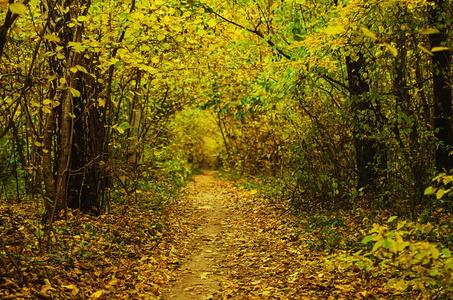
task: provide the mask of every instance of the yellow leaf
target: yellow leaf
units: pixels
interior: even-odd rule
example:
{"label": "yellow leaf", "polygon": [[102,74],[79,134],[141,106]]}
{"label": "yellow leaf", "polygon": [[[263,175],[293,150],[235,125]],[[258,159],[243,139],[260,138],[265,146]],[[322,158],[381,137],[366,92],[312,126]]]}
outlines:
{"label": "yellow leaf", "polygon": [[101,291],[98,291],[94,293],[90,296],[90,298],[94,298],[95,299],[99,298],[103,295],[104,291],[103,290],[99,290]]}
{"label": "yellow leaf", "polygon": [[153,63],[157,64],[159,61],[159,57],[153,57],[152,60]]}
{"label": "yellow leaf", "polygon": [[165,39],[165,35],[163,34],[159,34],[157,37],[158,40],[161,41]]}
{"label": "yellow leaf", "polygon": [[447,51],[451,49],[448,47],[442,47],[438,46],[440,47],[434,47],[431,49],[431,53],[432,52]]}
{"label": "yellow leaf", "polygon": [[84,73],[88,74],[88,72],[85,67],[78,65],[75,67],[80,71],[84,72]]}
{"label": "yellow leaf", "polygon": [[78,90],[71,87],[70,86],[70,91],[74,98],[75,97],[80,97],[81,95],[81,94]]}
{"label": "yellow leaf", "polygon": [[440,255],[440,253],[438,249],[434,247],[429,250],[431,250],[431,254],[434,259],[438,259]]}
{"label": "yellow leaf", "polygon": [[424,52],[432,56],[434,55],[433,53],[426,48],[420,45],[417,46],[417,47]]}
{"label": "yellow leaf", "polygon": [[118,279],[114,278],[115,279],[110,280],[108,284],[112,286],[115,285],[119,284],[118,283]]}
{"label": "yellow leaf", "polygon": [[47,106],[43,106],[42,109],[43,112],[46,113],[50,114],[51,113],[51,109]]}
{"label": "yellow leaf", "polygon": [[386,48],[388,49],[391,54],[395,57],[398,55],[398,52],[396,48],[389,44],[385,43]]}
{"label": "yellow leaf", "polygon": [[42,105],[38,103],[31,100],[30,103],[32,106],[39,107]]}
{"label": "yellow leaf", "polygon": [[443,189],[439,189],[436,194],[436,198],[439,199],[441,199],[444,194],[445,194],[445,190]]}
{"label": "yellow leaf", "polygon": [[14,3],[10,5],[9,8],[12,13],[19,14],[25,14],[27,10],[26,6],[24,4],[20,3]]}
{"label": "yellow leaf", "polygon": [[258,193],[259,192],[255,189],[254,189],[250,191],[249,192],[250,195],[254,195]]}
{"label": "yellow leaf", "polygon": [[377,38],[375,34],[368,29],[364,27],[361,28],[361,29],[364,35],[370,38],[375,41]]}
{"label": "yellow leaf", "polygon": [[204,36],[207,32],[203,29],[199,28],[197,31],[197,34],[201,36]]}
{"label": "yellow leaf", "polygon": [[59,79],[60,84],[64,85],[66,83],[66,79],[64,77]]}
{"label": "yellow leaf", "polygon": [[217,23],[214,19],[212,19],[208,21],[207,24],[209,27],[215,27]]}
{"label": "yellow leaf", "polygon": [[72,285],[62,285],[62,287],[70,289],[73,289],[78,288],[76,286],[71,284]]}
{"label": "yellow leaf", "polygon": [[105,99],[100,98],[99,100],[98,98],[98,102],[99,106],[104,107],[105,105]]}
{"label": "yellow leaf", "polygon": [[124,132],[124,130],[122,128],[118,127],[116,127],[116,130],[121,134],[125,133]]}
{"label": "yellow leaf", "polygon": [[424,29],[420,29],[419,32],[421,34],[435,34],[439,33],[439,30],[434,28],[428,28]]}
{"label": "yellow leaf", "polygon": [[340,25],[338,26],[328,26],[328,27],[324,29],[324,32],[329,35],[333,35],[341,33],[345,31],[344,27]]}
{"label": "yellow leaf", "polygon": [[48,35],[44,35],[44,38],[50,41],[56,42],[59,43],[61,42],[61,40],[58,36],[51,34],[46,34]]}
{"label": "yellow leaf", "polygon": [[69,113],[68,114],[72,119],[76,118],[75,114]]}

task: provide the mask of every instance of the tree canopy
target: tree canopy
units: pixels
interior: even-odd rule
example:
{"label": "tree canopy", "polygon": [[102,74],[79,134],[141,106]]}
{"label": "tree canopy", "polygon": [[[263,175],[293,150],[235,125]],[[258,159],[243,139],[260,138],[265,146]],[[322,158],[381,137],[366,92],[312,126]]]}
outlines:
{"label": "tree canopy", "polygon": [[75,0],[0,0],[0,198],[35,202],[42,222],[37,232],[50,244],[54,222],[76,210],[97,216],[112,212],[118,202],[140,202],[145,191],[152,191],[154,204],[172,200],[196,168],[222,167],[226,171],[244,176],[279,180],[279,197],[289,202],[295,211],[318,212],[362,209],[387,211],[415,220],[425,213],[444,216],[452,211],[449,174],[453,166],[451,43],[452,2],[443,0],[336,0],[332,1],[296,0],[281,1],[267,0],[131,0],[127,1]]}

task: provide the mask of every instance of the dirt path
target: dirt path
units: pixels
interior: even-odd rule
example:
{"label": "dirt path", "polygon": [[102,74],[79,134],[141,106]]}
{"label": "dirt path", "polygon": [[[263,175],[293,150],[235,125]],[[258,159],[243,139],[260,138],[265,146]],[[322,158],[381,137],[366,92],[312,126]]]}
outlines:
{"label": "dirt path", "polygon": [[269,202],[254,195],[256,191],[241,190],[230,182],[214,178],[214,172],[207,172],[195,177],[195,182],[187,186],[185,203],[188,213],[182,219],[180,236],[175,241],[176,245],[169,258],[174,261],[173,275],[160,299],[350,299],[357,298],[350,293],[360,287],[360,281],[354,283],[354,277],[349,281],[328,272],[312,262],[319,261],[319,252],[315,257],[307,247],[303,236],[295,237],[296,231],[282,209]]}
{"label": "dirt path", "polygon": [[188,190],[192,189],[191,197],[187,199],[193,206],[195,210],[194,214],[198,217],[194,228],[196,228],[189,236],[188,244],[190,245],[191,252],[185,262],[177,269],[178,279],[171,286],[168,296],[169,299],[213,299],[222,294],[227,283],[228,269],[222,264],[229,253],[227,247],[226,240],[230,238],[228,231],[228,226],[232,219],[238,217],[233,206],[231,204],[231,197],[226,197],[226,192],[222,186],[213,176],[215,172],[206,172],[202,175],[196,176],[196,182],[188,186]]}

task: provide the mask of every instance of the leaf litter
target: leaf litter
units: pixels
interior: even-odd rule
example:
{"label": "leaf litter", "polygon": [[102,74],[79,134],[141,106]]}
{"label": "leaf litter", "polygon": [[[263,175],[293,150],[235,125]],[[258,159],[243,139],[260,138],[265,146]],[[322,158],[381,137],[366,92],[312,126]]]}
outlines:
{"label": "leaf litter", "polygon": [[[5,246],[9,253],[20,259],[18,263],[24,278],[20,278],[3,248],[0,257],[0,298],[5,299],[275,299],[386,299],[391,298],[381,281],[354,269],[328,271],[323,265],[323,258],[330,254],[326,251],[315,251],[310,250],[302,229],[288,211],[284,203],[260,197],[256,190],[249,191],[239,188],[236,182],[214,178],[215,172],[204,172],[184,189],[185,198],[177,203],[167,203],[165,208],[159,212],[142,210],[131,207],[120,209],[115,213],[98,217],[70,214],[68,219],[57,221],[54,228],[57,232],[50,241],[51,251],[44,253],[39,251],[40,238],[33,234],[38,227],[36,220],[15,220],[16,225],[25,224],[25,229],[12,230],[20,233],[20,243],[15,248],[9,243],[5,226],[0,229],[1,238],[9,244]],[[21,207],[22,211],[10,211],[2,206],[0,218],[4,221],[12,216],[25,215],[27,208]]]}
{"label": "leaf litter", "polygon": [[382,282],[373,278],[366,278],[357,270],[341,270],[327,271],[323,265],[323,258],[329,254],[323,251],[312,252],[308,247],[304,235],[296,236],[295,232],[302,230],[298,226],[285,205],[260,197],[255,190],[250,191],[238,188],[236,183],[214,178],[213,173],[206,173],[195,177],[195,183],[187,186],[185,202],[193,211],[186,218],[189,231],[179,242],[180,247],[186,255],[180,265],[175,266],[174,277],[166,288],[163,299],[369,299],[388,298]]}

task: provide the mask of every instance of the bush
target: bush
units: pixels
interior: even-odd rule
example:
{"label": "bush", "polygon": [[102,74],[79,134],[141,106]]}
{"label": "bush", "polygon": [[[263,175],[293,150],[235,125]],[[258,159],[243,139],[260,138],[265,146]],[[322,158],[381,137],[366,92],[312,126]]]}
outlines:
{"label": "bush", "polygon": [[369,276],[388,276],[387,288],[402,292],[408,292],[414,290],[420,291],[422,297],[428,299],[443,297],[451,298],[453,294],[453,259],[449,249],[434,241],[441,235],[449,231],[447,227],[435,227],[430,223],[423,224],[419,222],[400,221],[394,225],[396,217],[391,217],[386,225],[374,224],[368,235],[361,242],[366,245],[365,250],[361,250],[353,254],[344,254],[330,257],[326,259],[328,268],[332,269],[337,265],[341,269],[358,266]]}

